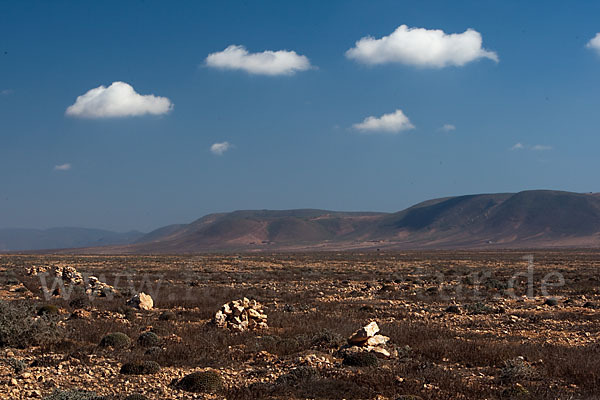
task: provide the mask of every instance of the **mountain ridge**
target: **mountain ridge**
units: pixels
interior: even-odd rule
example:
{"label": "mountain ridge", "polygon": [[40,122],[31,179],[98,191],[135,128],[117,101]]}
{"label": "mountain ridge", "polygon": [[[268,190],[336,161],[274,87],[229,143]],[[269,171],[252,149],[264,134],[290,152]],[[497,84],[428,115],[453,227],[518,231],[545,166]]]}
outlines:
{"label": "mountain ridge", "polygon": [[529,190],[515,193],[474,194],[427,200],[395,213],[375,212],[347,212],[313,209],[273,210],[240,210],[227,213],[208,214],[187,224],[168,225],[153,231],[129,243],[99,247],[63,250],[64,252],[141,254],[150,253],[248,252],[263,251],[377,250],[511,248],[600,247],[600,193],[578,193],[548,190]]}

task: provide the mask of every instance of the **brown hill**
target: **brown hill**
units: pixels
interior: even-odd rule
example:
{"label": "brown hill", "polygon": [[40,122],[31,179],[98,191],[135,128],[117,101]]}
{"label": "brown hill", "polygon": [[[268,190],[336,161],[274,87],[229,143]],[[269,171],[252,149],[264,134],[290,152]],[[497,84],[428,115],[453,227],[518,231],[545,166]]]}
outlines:
{"label": "brown hill", "polygon": [[396,213],[350,212],[338,212],[321,210],[243,211],[208,215],[187,225],[172,225],[150,233],[131,245],[86,249],[82,251],[93,253],[189,253],[213,251],[294,251],[372,249],[493,248],[560,247],[600,247],[600,195],[538,190],[513,193],[469,195],[430,200]]}

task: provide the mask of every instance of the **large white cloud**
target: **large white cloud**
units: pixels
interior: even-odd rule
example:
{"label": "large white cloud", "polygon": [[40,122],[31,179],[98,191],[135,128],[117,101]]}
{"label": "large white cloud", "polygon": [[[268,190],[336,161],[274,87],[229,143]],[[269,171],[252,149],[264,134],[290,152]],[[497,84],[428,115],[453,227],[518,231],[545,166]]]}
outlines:
{"label": "large white cloud", "polygon": [[596,52],[600,53],[600,33],[597,33],[594,38],[591,39],[586,45],[586,47],[596,51]]}
{"label": "large white cloud", "polygon": [[385,114],[380,117],[369,116],[360,123],[354,124],[352,128],[365,132],[373,132],[396,133],[406,130],[415,129],[414,125],[410,122],[409,118],[404,114],[402,110],[398,109],[394,112],[389,114]]}
{"label": "large white cloud", "polygon": [[66,115],[75,117],[94,118],[104,118],[117,117],[138,116],[148,114],[158,115],[167,113],[173,108],[173,104],[168,98],[151,95],[141,95],[136,92],[132,86],[124,82],[113,82],[109,87],[101,86],[90,90],[76,99],[75,103],[67,108]]}
{"label": "large white cloud", "polygon": [[447,34],[441,30],[430,30],[422,28],[410,28],[405,25],[401,25],[390,35],[377,39],[370,36],[364,37],[357,41],[355,46],[346,52],[347,57],[369,65],[389,63],[399,63],[412,66],[440,68],[448,66],[461,66],[481,58],[487,58],[498,62],[498,57],[496,53],[482,48],[482,37],[479,32],[469,29],[462,33]]}
{"label": "large white cloud", "polygon": [[231,146],[229,142],[225,141],[226,142],[215,143],[211,145],[210,150],[213,154],[217,155],[221,155],[228,150]]}
{"label": "large white cloud", "polygon": [[312,68],[309,59],[305,56],[299,55],[294,51],[281,50],[277,51],[265,51],[258,53],[249,53],[244,46],[231,45],[222,51],[209,54],[206,60],[206,64],[211,67],[224,69],[243,70],[252,74],[273,75],[291,75],[299,71],[303,71]]}

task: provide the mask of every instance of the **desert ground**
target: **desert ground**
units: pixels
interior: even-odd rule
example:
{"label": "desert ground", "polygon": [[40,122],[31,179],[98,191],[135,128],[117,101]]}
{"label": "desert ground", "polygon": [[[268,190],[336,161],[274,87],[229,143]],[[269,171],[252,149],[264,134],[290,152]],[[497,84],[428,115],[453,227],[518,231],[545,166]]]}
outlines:
{"label": "desert ground", "polygon": [[[564,251],[422,252],[401,252],[198,255],[194,256],[128,256],[0,255],[0,399],[13,399],[325,399],[600,399],[600,295],[598,291],[600,251]],[[252,303],[253,310],[240,308],[238,324],[218,322],[218,311]],[[352,343],[348,340],[354,333],[374,321],[379,329]],[[149,294],[154,302],[151,308],[129,301],[138,293]],[[58,279],[56,271],[63,271],[75,269],[84,281]]]}

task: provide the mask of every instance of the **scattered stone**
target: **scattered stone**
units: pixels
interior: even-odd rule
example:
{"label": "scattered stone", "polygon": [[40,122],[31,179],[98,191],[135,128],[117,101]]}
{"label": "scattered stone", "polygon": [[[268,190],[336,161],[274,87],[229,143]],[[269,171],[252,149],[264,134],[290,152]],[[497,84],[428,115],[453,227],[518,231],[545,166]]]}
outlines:
{"label": "scattered stone", "polygon": [[214,316],[213,321],[217,326],[227,328],[234,332],[242,332],[248,330],[264,329],[268,328],[267,321],[267,317],[261,305],[255,301],[244,298],[240,300],[235,300],[225,304],[221,308]]}
{"label": "scattered stone", "polygon": [[136,308],[140,310],[150,310],[153,308],[154,304],[153,300],[151,296],[142,292],[140,292],[131,298],[127,303],[127,305]]}

